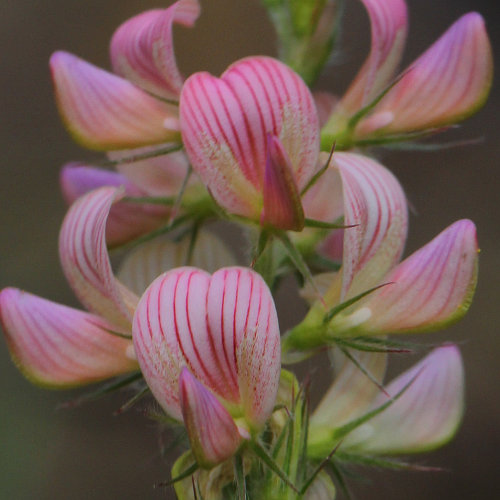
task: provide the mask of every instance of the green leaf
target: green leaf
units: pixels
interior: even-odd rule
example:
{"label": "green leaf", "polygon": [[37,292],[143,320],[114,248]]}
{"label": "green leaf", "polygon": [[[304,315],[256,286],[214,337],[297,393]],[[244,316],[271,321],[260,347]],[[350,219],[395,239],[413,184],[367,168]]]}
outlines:
{"label": "green leaf", "polygon": [[431,471],[429,472],[442,471],[443,469],[436,467],[423,466],[418,464],[414,464],[395,459],[391,459],[366,455],[361,455],[340,451],[336,456],[337,459],[358,465],[368,466],[394,470]]}
{"label": "green leaf", "polygon": [[247,492],[245,476],[243,468],[243,463],[241,454],[237,453],[233,459],[234,465],[235,475],[237,490],[237,500],[247,500]]}
{"label": "green leaf", "polygon": [[175,477],[167,481],[159,483],[155,486],[160,487],[165,487],[170,486],[192,475],[199,467],[197,463],[195,462],[181,473]]}
{"label": "green leaf", "polygon": [[179,151],[183,149],[183,144],[173,145],[137,154],[115,160],[105,160],[100,162],[96,162],[96,165],[101,166],[113,166],[132,163],[173,153]]}

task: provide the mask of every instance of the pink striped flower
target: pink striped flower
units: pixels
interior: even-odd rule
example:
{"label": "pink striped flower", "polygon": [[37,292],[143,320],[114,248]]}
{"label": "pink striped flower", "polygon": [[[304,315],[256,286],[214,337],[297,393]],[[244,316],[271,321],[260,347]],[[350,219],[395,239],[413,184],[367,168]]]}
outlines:
{"label": "pink striped flower", "polygon": [[56,52],[52,57],[50,63],[58,108],[69,131],[78,142],[91,149],[104,150],[128,149],[179,140],[177,108],[172,102],[178,99],[183,80],[175,61],[172,38],[173,24],[192,26],[199,13],[198,0],[179,0],[168,8],[151,10],[130,19],[120,26],[113,36],[110,49],[112,66],[115,74],[109,73],[66,52]]}
{"label": "pink striped flower", "polygon": [[466,14],[456,22],[421,56],[406,70],[398,83],[394,85],[373,109],[356,124],[353,130],[348,122],[355,114],[375,100],[388,86],[394,78],[403,50],[407,32],[407,12],[404,0],[362,0],[369,14],[372,33],[372,47],[368,58],[344,96],[337,104],[323,130],[323,140],[325,148],[329,148],[335,139],[346,145],[354,142],[404,134],[430,131],[462,121],[480,109],[486,101],[492,81],[493,67],[491,48],[482,17],[474,12]]}
{"label": "pink striped flower", "polygon": [[211,275],[193,267],[184,267],[167,272],[156,279],[142,297],[137,307],[133,324],[133,340],[141,370],[153,394],[168,415],[185,423],[195,457],[201,467],[210,467],[232,456],[246,439],[261,429],[273,410],[276,398],[280,373],[280,340],[277,316],[271,293],[262,278],[250,269],[235,267],[224,268]]}
{"label": "pink striped flower", "polygon": [[246,217],[262,224],[285,229],[300,230],[305,223],[299,193],[316,171],[319,146],[319,127],[314,102],[308,88],[296,73],[282,63],[267,57],[250,57],[232,64],[219,79],[203,71],[189,77],[183,88],[180,103],[180,119],[182,138],[193,167],[219,204],[231,213]]}
{"label": "pink striped flower", "polygon": [[[5,288],[0,294],[0,319],[13,360],[26,377],[40,385],[57,388],[81,385],[124,373],[139,370],[131,337],[131,323],[135,307],[146,285],[169,266],[182,266],[187,250],[186,245],[177,246],[167,242],[152,242],[138,250],[125,261],[121,273],[124,284],[114,277],[106,247],[106,225],[112,206],[122,195],[122,191],[108,187],[92,191],[75,202],[66,215],[60,234],[60,256],[63,270],[71,287],[88,312],[67,307],[14,288]],[[222,266],[220,259],[231,262],[230,253],[214,238],[202,232],[193,254],[193,262],[197,265],[206,265],[211,271]],[[207,259],[206,252],[214,253],[213,259]]]}
{"label": "pink striped flower", "polygon": [[[428,244],[400,263],[407,230],[407,212],[405,196],[398,182],[389,171],[373,160],[351,153],[336,153],[324,178],[303,197],[306,214],[322,220],[334,220],[343,214],[345,224],[355,226],[342,231],[337,230],[325,241],[322,250],[326,256],[341,262],[340,272],[322,276],[317,285],[323,290],[323,301],[315,304],[304,321],[290,332],[287,342],[292,346],[318,346],[331,336],[374,335],[423,331],[440,328],[462,317],[469,307],[476,284],[478,252],[475,227],[470,220],[462,220],[454,223]],[[328,323],[326,333],[323,321],[326,312],[378,286],[382,286],[335,315]],[[335,197],[331,194],[340,189],[343,195]],[[306,297],[317,298],[317,296],[306,290]],[[338,198],[344,202],[339,207]]]}
{"label": "pink striped flower", "polygon": [[[417,364],[387,385],[384,393],[361,372],[353,363],[338,352],[335,357],[337,376],[311,417],[309,440],[309,455],[318,458],[323,458],[337,444],[340,437],[337,432],[341,427],[390,402],[390,398],[399,397],[383,411],[355,429],[342,439],[340,450],[361,455],[399,455],[429,451],[445,444],[454,436],[461,421],[464,407],[464,371],[459,349],[452,344],[435,349]],[[356,352],[356,359],[380,384],[384,377],[388,355],[380,353]]]}

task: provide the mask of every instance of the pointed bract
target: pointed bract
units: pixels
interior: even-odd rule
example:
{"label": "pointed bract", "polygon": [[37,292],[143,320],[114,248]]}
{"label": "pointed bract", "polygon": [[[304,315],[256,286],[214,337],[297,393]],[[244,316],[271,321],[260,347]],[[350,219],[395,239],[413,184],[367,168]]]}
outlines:
{"label": "pointed bract", "polygon": [[199,15],[200,7],[197,0],[179,0],[166,9],[159,9],[146,11],[128,20],[117,29],[113,36],[110,47],[112,65],[114,71],[149,92],[168,99],[178,99],[183,82],[183,78],[177,67],[173,47],[173,27],[175,23],[191,27]]}
{"label": "pointed bract", "polygon": [[76,141],[91,149],[101,150],[124,149],[165,142],[178,139],[178,130],[165,126],[166,118],[176,118],[176,108],[155,98],[126,80],[103,70],[71,54],[64,52],[56,52],[51,57],[50,64],[55,90],[57,104],[63,120]]}
{"label": "pointed bract", "polygon": [[138,365],[133,356],[133,347],[131,341],[110,333],[117,329],[114,325],[97,316],[52,302],[20,290],[6,287],[0,294],[0,318],[12,358],[22,373],[34,383],[53,388],[65,388],[93,382],[139,369]]}

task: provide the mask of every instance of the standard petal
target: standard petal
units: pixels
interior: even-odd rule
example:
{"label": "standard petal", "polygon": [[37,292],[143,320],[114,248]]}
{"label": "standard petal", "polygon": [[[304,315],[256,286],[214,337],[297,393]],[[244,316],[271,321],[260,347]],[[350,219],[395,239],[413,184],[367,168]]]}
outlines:
{"label": "standard petal", "polygon": [[215,394],[224,400],[227,408],[234,408],[239,415],[242,411],[249,425],[259,425],[267,419],[273,407],[278,386],[280,366],[279,332],[275,307],[269,290],[259,275],[249,269],[233,267],[221,269],[212,276],[196,268],[179,268],[168,272],[156,279],[145,292],[138,305],[134,319],[133,328],[134,345],[143,374],[154,395],[168,414],[177,419],[181,417],[178,396],[178,380],[181,368],[186,365],[193,375]]}
{"label": "standard petal", "polygon": [[[441,127],[461,121],[477,111],[486,102],[492,82],[493,62],[491,48],[483,19],[478,13],[470,13],[465,15],[449,28],[442,37],[411,65],[408,71],[375,108],[371,116],[356,129],[356,136],[360,138],[372,134],[395,134]],[[377,119],[378,116],[391,114],[392,118],[388,123]]]}
{"label": "standard petal", "polygon": [[0,318],[12,358],[20,370],[29,380],[41,385],[56,388],[61,388],[85,384],[139,369],[138,365],[132,355],[132,342],[111,333],[117,329],[114,325],[97,316],[58,304],[14,288],[6,288],[0,294]]}
{"label": "standard petal", "polygon": [[336,153],[333,159],[333,166],[339,171],[342,181],[344,205],[344,224],[353,227],[344,230],[343,247],[342,282],[341,300],[355,296],[377,285],[382,278],[400,259],[406,240],[408,220],[406,197],[397,179],[384,167],[375,161],[364,156],[350,153]]}
{"label": "standard petal", "polygon": [[360,327],[364,334],[372,334],[386,332],[399,333],[421,331],[440,328],[462,317],[470,305],[476,284],[477,274],[478,251],[475,226],[470,220],[461,220],[450,226],[425,246],[406,259],[390,272],[384,279],[389,285],[374,292],[362,306],[367,312],[365,321]]}
{"label": "standard petal", "polygon": [[232,417],[215,396],[184,367],[181,371],[179,379],[179,397],[184,423],[186,427],[193,453],[199,466],[203,468],[210,468],[232,457],[240,446],[243,440]]}
{"label": "standard petal", "polygon": [[259,220],[262,207],[262,189],[264,183],[268,134],[278,136],[291,162],[294,178],[299,190],[303,188],[316,169],[319,146],[318,118],[313,99],[307,87],[297,74],[280,62],[267,57],[250,57],[237,62],[228,68],[219,80],[206,73],[196,73],[187,80],[182,90],[180,106],[181,131],[186,149],[195,170],[220,204],[229,211]]}
{"label": "standard petal", "polygon": [[385,88],[393,77],[401,59],[406,39],[408,28],[408,15],[405,0],[361,0],[369,14],[371,29],[371,50],[368,58],[365,62],[351,85],[340,102],[335,112],[349,116],[368,104]]}
{"label": "standard petal", "polygon": [[187,261],[189,254],[190,238],[185,238],[177,242],[166,239],[157,239],[144,244],[127,255],[121,266],[118,276],[121,282],[138,295],[141,296],[152,281],[164,272],[181,266],[190,265],[202,269],[211,273],[228,265],[236,264],[235,257],[221,240],[210,232],[202,230],[197,237],[190,261]]}
{"label": "standard petal", "polygon": [[[448,345],[434,350],[419,363],[392,382],[386,389],[390,397],[394,397],[413,380],[413,382],[395,402],[385,410],[347,436],[342,445],[342,449],[353,449],[369,454],[400,454],[421,452],[436,448],[450,440],[456,432],[462,418],[464,407],[464,371],[459,351],[456,346]],[[388,401],[388,397],[381,392],[372,404],[372,409],[379,407]]]}
{"label": "standard petal", "polygon": [[64,220],[59,237],[59,251],[63,270],[70,285],[81,302],[91,311],[103,316],[110,321],[126,328],[130,328],[130,323],[138,298],[114,278],[106,246],[106,223],[112,204],[120,196],[120,192],[117,188],[104,187],[91,192],[77,200],[69,210]]}
{"label": "standard petal", "polygon": [[110,47],[111,58],[113,69],[116,73],[128,79],[149,92],[168,99],[174,99],[178,98],[182,85],[183,79],[177,67],[174,53],[173,38],[173,27],[174,23],[192,27],[201,9],[197,0],[179,0],[166,9],[157,9],[144,12],[128,20],[117,29],[113,36]]}
{"label": "standard petal", "polygon": [[123,149],[176,140],[178,139],[178,130],[166,126],[165,119],[176,117],[176,108],[153,97],[126,80],[105,71],[67,52],[56,52],[51,56],[50,64],[55,90],[57,104],[63,120],[76,141],[91,149],[102,150]]}

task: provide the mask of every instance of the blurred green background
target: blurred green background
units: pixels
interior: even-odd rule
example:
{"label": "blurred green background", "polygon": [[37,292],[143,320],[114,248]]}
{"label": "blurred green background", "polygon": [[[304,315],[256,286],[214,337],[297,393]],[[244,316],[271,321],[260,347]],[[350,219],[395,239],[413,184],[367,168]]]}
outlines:
{"label": "blurred green background", "polygon": [[[369,473],[370,481],[354,488],[358,499],[500,499],[498,475],[500,440],[499,356],[500,352],[498,289],[500,281],[499,154],[499,93],[496,85],[486,108],[460,128],[442,136],[442,141],[484,137],[484,144],[433,153],[385,153],[381,160],[399,176],[417,215],[412,216],[408,252],[418,248],[456,219],[467,217],[476,221],[481,249],[479,286],[473,306],[464,320],[442,334],[420,338],[424,342],[449,338],[461,343],[467,374],[467,409],[463,425],[455,441],[436,453],[421,458],[418,462],[446,469],[438,473]],[[0,287],[13,285],[62,303],[77,305],[58,266],[57,235],[65,209],[58,188],[58,172],[64,161],[93,157],[73,144],[61,125],[53,101],[47,62],[52,51],[66,49],[100,66],[108,67],[107,45],[114,28],[129,17],[141,11],[171,3],[147,0],[1,0],[0,5],[0,151],[2,179],[0,186],[1,241],[0,250]],[[79,393],[48,392],[34,387],[23,379],[11,362],[4,343],[0,341],[0,499],[99,499],[174,498],[171,489],[153,489],[154,484],[169,477],[169,466],[160,456],[156,425],[137,410],[118,417],[111,415],[126,398],[120,394],[73,410],[57,409],[58,405]],[[218,74],[235,59],[252,54],[275,54],[272,30],[258,0],[202,0],[203,13],[194,30],[178,30],[176,40],[178,59],[185,74],[202,69]],[[493,46],[500,50],[498,0],[409,0],[411,29],[405,60],[407,64],[434,41],[457,17],[474,8],[486,18]],[[322,77],[317,87],[341,93],[367,53],[369,37],[368,20],[357,0],[349,0],[342,38],[343,50]],[[299,317],[302,311],[287,300],[279,306],[283,330]]]}

